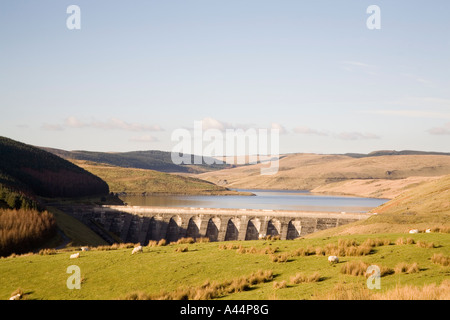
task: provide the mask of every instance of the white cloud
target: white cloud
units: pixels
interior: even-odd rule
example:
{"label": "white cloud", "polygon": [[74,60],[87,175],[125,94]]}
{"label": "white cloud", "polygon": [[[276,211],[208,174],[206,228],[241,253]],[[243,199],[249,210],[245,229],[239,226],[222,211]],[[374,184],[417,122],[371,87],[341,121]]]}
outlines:
{"label": "white cloud", "polygon": [[142,135],[144,136],[139,136],[130,138],[129,140],[132,142],[138,142],[145,143],[154,142],[158,142],[159,140],[158,138],[153,136],[147,135]]}
{"label": "white cloud", "polygon": [[223,131],[228,128],[232,128],[233,127],[229,124],[210,117],[207,117],[202,120],[202,126],[203,130],[213,129],[217,129],[218,130]]}
{"label": "white cloud", "polygon": [[278,123],[272,123],[271,125],[271,129],[277,129],[279,130],[279,134],[285,134],[289,132],[285,129],[285,127]]}
{"label": "white cloud", "polygon": [[428,130],[429,133],[435,135],[450,135],[450,122],[449,122],[445,124],[441,127],[438,127],[432,128]]}
{"label": "white cloud", "polygon": [[132,123],[116,118],[112,118],[106,121],[100,121],[96,120],[86,121],[81,120],[73,116],[69,116],[71,117],[66,118],[63,124],[45,124],[41,127],[46,130],[61,131],[67,128],[93,128],[105,130],[120,130],[136,132],[145,132],[164,131],[159,125],[149,125],[138,123]]}

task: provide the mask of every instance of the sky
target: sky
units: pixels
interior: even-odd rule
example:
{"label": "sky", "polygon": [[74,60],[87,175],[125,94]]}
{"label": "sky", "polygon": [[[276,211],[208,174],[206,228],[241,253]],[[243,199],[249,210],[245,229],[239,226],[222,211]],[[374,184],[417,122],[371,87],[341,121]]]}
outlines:
{"label": "sky", "polygon": [[[317,153],[366,153],[376,150],[414,150],[450,152],[450,1],[317,0],[313,1],[287,0],[145,0],[123,1],[3,0],[0,5],[0,135],[29,144],[63,149],[117,152],[140,150],[172,150],[175,144],[170,135],[179,128],[193,129],[195,121],[202,121],[205,129],[280,128],[280,153],[312,152]],[[371,4],[380,7],[380,29],[369,29],[366,22],[373,15],[366,11]],[[69,29],[66,22],[74,17],[66,10],[71,4],[80,7],[80,29]]]}

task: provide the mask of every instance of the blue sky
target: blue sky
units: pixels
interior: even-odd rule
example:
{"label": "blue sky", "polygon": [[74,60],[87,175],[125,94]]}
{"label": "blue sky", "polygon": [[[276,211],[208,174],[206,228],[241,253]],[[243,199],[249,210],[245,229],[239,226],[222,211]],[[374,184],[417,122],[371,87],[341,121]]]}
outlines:
{"label": "blue sky", "polygon": [[[218,128],[282,128],[279,151],[324,153],[367,152],[383,149],[439,151],[450,152],[450,4],[449,0],[421,1],[381,1],[377,0],[315,1],[257,0],[77,1],[45,0],[37,1],[5,0],[0,5],[0,135],[31,144],[73,150],[124,151],[156,149],[170,151],[174,144],[169,137],[176,128],[192,128],[195,121],[205,121],[205,125]],[[81,30],[70,30],[66,27],[67,7],[73,4],[81,8]],[[366,8],[373,3],[381,8],[381,30],[368,30]]]}

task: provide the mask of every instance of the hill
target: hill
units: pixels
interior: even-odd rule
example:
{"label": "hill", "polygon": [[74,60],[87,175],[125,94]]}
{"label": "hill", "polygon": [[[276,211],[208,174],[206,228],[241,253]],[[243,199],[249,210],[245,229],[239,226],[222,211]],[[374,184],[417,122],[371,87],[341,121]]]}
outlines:
{"label": "hill", "polygon": [[190,155],[191,159],[191,163],[203,161],[203,164],[179,165],[173,163],[171,157],[171,152],[153,150],[147,151],[120,152],[114,153],[83,151],[67,151],[53,148],[39,147],[42,149],[52,153],[67,160],[81,160],[112,165],[117,167],[132,168],[155,170],[162,172],[193,173],[199,173],[211,170],[223,169],[229,167],[225,164],[220,164],[208,165],[204,164],[205,158],[199,159],[194,155]]}
{"label": "hill", "polygon": [[154,194],[187,194],[192,195],[196,194],[209,195],[244,194],[233,191],[221,186],[218,186],[210,182],[194,178],[145,169],[126,168],[86,161],[72,160],[79,166],[101,178],[108,183],[111,192],[118,193],[125,193],[129,195]]}
{"label": "hill", "polygon": [[58,197],[79,197],[104,194],[109,193],[108,185],[102,180],[94,175],[70,162],[63,159],[53,154],[32,146],[3,137],[0,137],[0,199],[4,206],[6,203],[10,208],[29,207],[28,201],[33,202],[37,201],[37,197],[53,198]]}
{"label": "hill", "polygon": [[421,230],[430,229],[450,229],[450,175],[446,175],[438,179],[424,183],[412,188],[371,211],[378,213],[363,221],[360,221],[343,226],[318,232],[310,235],[310,237],[318,237],[354,234],[370,234],[388,232],[406,232],[411,229],[417,229]]}
{"label": "hill", "polygon": [[[362,184],[367,183],[365,193],[373,193],[373,197],[385,197],[383,188],[372,182],[387,181],[399,181],[413,177],[424,177],[433,178],[450,174],[450,155],[382,155],[362,157],[353,157],[345,155],[297,154],[288,154],[280,157],[278,173],[273,175],[260,175],[260,168],[268,165],[266,164],[250,165],[204,173],[193,176],[232,188],[263,189],[312,190],[316,188],[328,186],[335,187],[337,183],[342,183],[360,180]],[[402,192],[405,186],[420,182],[404,180],[405,184],[400,183],[397,187],[397,192],[389,196],[394,196]],[[357,189],[356,192],[347,192],[359,196]],[[333,192],[338,193],[338,188],[334,188]]]}

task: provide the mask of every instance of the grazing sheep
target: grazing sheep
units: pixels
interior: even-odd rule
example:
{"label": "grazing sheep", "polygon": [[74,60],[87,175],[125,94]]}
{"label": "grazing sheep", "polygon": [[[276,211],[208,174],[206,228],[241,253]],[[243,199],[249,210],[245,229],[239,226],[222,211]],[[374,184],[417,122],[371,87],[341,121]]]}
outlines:
{"label": "grazing sheep", "polygon": [[411,234],[415,234],[419,233],[419,230],[417,229],[413,229],[409,230],[410,235]]}
{"label": "grazing sheep", "polygon": [[143,248],[142,246],[138,246],[136,247],[132,250],[132,254],[138,253],[139,252],[143,252]]}
{"label": "grazing sheep", "polygon": [[71,255],[70,254],[70,259],[74,259],[79,258],[80,254],[79,252]]}
{"label": "grazing sheep", "polygon": [[9,298],[9,300],[20,300],[22,296],[19,292],[18,294],[14,295]]}
{"label": "grazing sheep", "polygon": [[259,234],[258,239],[259,237],[259,240],[263,239],[267,236],[264,234]]}
{"label": "grazing sheep", "polygon": [[89,247],[81,247],[81,250],[84,251],[89,251]]}
{"label": "grazing sheep", "polygon": [[337,263],[339,262],[339,258],[336,256],[329,256],[328,259],[329,262],[332,263]]}
{"label": "grazing sheep", "polygon": [[431,229],[426,229],[425,233],[426,232],[427,233],[431,233]]}

